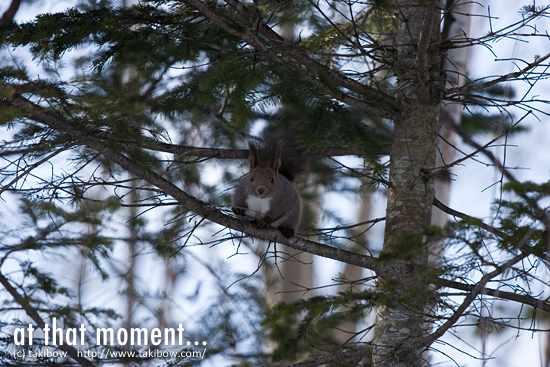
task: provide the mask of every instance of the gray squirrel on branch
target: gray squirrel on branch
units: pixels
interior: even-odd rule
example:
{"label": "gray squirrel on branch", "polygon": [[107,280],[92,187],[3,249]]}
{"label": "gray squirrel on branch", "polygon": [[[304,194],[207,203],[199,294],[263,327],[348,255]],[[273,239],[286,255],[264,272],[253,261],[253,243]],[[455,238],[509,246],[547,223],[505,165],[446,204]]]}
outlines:
{"label": "gray squirrel on branch", "polygon": [[302,154],[288,143],[288,139],[277,136],[271,136],[262,141],[258,140],[248,140],[249,148],[248,160],[250,167],[250,173],[242,178],[239,182],[233,197],[232,211],[240,218],[254,222],[261,228],[269,226],[279,229],[285,237],[289,238],[293,236],[300,220],[300,195],[292,183],[296,175],[303,171],[304,161]]}

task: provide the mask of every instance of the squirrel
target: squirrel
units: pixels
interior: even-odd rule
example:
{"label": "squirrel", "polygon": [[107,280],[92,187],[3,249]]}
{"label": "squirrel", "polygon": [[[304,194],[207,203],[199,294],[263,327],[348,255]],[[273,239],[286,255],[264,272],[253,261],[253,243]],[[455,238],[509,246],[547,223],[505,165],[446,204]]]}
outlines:
{"label": "squirrel", "polygon": [[289,144],[287,139],[276,136],[270,136],[263,142],[256,140],[249,140],[249,153],[248,160],[250,167],[250,173],[242,178],[239,182],[233,197],[232,211],[238,216],[244,219],[254,221],[261,229],[269,226],[279,229],[286,238],[293,237],[300,220],[301,210],[299,193],[292,183],[296,175],[303,170],[304,161],[300,152]]}

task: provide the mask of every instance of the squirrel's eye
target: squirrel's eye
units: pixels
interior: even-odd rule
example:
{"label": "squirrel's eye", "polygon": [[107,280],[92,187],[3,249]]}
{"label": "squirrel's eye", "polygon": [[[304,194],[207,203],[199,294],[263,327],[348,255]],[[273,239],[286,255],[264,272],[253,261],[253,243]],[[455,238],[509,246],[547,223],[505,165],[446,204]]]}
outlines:
{"label": "squirrel's eye", "polygon": [[272,178],[271,181],[272,184],[274,184],[274,178]]}
{"label": "squirrel's eye", "polygon": [[252,175],[250,179],[252,181],[254,181],[254,177]]}

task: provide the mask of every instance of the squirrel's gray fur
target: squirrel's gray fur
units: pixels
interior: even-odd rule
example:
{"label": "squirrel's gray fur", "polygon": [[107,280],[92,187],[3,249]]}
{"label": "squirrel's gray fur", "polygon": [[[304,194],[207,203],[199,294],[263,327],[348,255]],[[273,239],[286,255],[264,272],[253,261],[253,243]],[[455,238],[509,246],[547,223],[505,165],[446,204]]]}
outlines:
{"label": "squirrel's gray fur", "polygon": [[273,136],[262,141],[258,140],[249,140],[249,157],[250,173],[240,180],[233,197],[233,205],[232,210],[241,218],[254,221],[262,228],[269,226],[280,229],[285,237],[292,237],[300,220],[300,197],[298,192],[291,182],[294,180],[295,176],[303,170],[304,161],[300,152],[294,148],[284,138]]}

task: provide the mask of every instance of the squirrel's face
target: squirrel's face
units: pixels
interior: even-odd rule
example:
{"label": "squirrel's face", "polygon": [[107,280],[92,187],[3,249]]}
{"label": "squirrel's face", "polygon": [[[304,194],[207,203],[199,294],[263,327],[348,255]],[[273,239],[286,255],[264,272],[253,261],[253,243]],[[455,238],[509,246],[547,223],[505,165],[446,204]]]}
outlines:
{"label": "squirrel's face", "polygon": [[249,184],[253,191],[255,196],[259,198],[265,198],[269,196],[274,191],[277,184],[277,174],[274,170],[267,166],[258,166],[251,171],[249,177]]}

